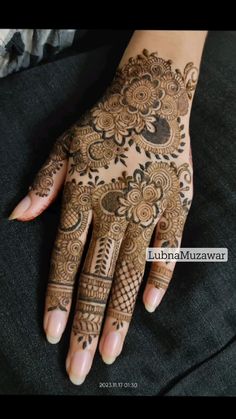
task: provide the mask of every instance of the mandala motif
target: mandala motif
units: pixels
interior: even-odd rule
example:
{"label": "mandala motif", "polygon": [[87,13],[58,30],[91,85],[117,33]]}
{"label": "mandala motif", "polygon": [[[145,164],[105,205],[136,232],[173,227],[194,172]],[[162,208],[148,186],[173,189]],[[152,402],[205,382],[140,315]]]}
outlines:
{"label": "mandala motif", "polygon": [[127,106],[129,112],[134,113],[139,112],[146,116],[151,111],[160,109],[161,105],[160,99],[164,96],[164,89],[160,95],[160,89],[156,88],[159,86],[159,80],[157,79],[152,80],[151,75],[146,74],[138,78],[133,78],[128,86],[125,86],[122,91],[122,96],[121,103],[125,106]]}

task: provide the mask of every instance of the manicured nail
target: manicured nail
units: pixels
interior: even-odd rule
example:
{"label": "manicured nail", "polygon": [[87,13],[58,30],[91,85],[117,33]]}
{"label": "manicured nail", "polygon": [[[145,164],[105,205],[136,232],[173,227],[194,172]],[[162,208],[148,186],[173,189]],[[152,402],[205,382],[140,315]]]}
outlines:
{"label": "manicured nail", "polygon": [[49,313],[48,318],[46,329],[46,333],[47,339],[51,344],[55,344],[59,342],[61,338],[62,333],[63,333],[66,321],[66,317],[64,312],[59,310],[56,310]]}
{"label": "manicured nail", "polygon": [[105,363],[109,365],[113,363],[120,352],[121,338],[121,334],[118,332],[113,331],[113,332],[108,333],[103,344],[102,353],[102,358]]}
{"label": "manicured nail", "polygon": [[84,381],[91,367],[92,363],[92,357],[90,351],[86,350],[84,351],[76,351],[73,355],[71,359],[70,369],[69,372],[69,376],[72,383],[76,385],[81,385]]}
{"label": "manicured nail", "polygon": [[151,313],[154,312],[161,300],[163,296],[163,292],[161,290],[154,287],[151,287],[147,293],[145,300],[145,307],[147,311]]}
{"label": "manicured nail", "polygon": [[31,204],[31,198],[27,195],[26,195],[15,208],[11,214],[8,218],[10,220],[12,220],[17,219],[17,218],[22,216],[26,210],[28,210]]}
{"label": "manicured nail", "polygon": [[66,370],[69,375],[69,369],[71,362],[71,357],[67,355],[66,364]]}

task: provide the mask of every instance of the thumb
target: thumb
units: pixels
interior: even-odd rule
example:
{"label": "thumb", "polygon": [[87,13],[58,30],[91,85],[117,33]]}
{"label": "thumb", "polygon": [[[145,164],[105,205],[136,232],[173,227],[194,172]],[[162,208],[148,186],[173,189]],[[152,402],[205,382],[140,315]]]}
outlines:
{"label": "thumb", "polygon": [[36,176],[32,184],[29,188],[29,192],[17,205],[9,217],[10,221],[16,219],[22,221],[28,221],[33,219],[40,215],[55,199],[64,182],[67,171],[69,146],[71,139],[71,135],[67,133],[58,138],[49,156],[49,157]]}

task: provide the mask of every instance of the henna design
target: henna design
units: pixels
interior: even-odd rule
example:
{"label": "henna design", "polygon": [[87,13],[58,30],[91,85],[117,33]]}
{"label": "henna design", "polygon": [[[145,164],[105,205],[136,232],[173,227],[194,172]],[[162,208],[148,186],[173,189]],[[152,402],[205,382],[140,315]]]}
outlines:
{"label": "henna design", "polygon": [[138,223],[142,226],[146,227],[152,224],[156,218],[159,212],[158,203],[162,197],[162,192],[161,185],[157,184],[150,180],[141,170],[137,169],[133,175],[133,179],[128,182],[128,186],[125,190],[125,197],[120,196],[119,199],[120,206],[117,209],[116,213],[121,216],[125,215],[128,222],[129,221],[133,221],[134,223]]}
{"label": "henna design", "polygon": [[146,260],[146,247],[149,245],[154,228],[156,228],[154,224],[150,227],[146,227],[144,228],[137,224],[131,223],[128,227],[126,232],[124,238],[120,252],[120,259],[128,262],[126,263],[133,263],[136,269],[141,272],[143,271],[145,266]]}
{"label": "henna design", "polygon": [[76,312],[73,325],[73,331],[75,336],[78,336],[78,342],[81,343],[83,349],[85,349],[88,345],[92,343],[93,338],[99,335],[100,330],[108,296],[111,287],[112,277],[98,275],[83,271],[80,279]]}
{"label": "henna design", "polygon": [[[164,241],[162,246],[169,247],[178,247],[178,241],[177,239],[181,237],[187,215],[190,208],[191,202],[192,190],[190,192],[191,174],[188,164],[184,164],[177,168],[175,164],[171,163],[170,165],[162,163],[162,168],[165,168],[165,171],[161,170],[161,166],[159,166],[159,170],[155,172],[155,168],[150,166],[149,172],[154,170],[154,176],[162,176],[162,184],[164,187],[164,194],[167,200],[163,201],[164,207],[164,212],[160,222],[158,225],[157,234],[159,239]],[[185,196],[186,192],[188,193],[188,197]]]}
{"label": "henna design", "polygon": [[146,247],[149,245],[153,231],[155,227],[154,223],[148,227],[142,227],[141,224],[130,223],[125,233],[119,256],[119,261],[116,267],[114,279],[114,284],[112,288],[111,297],[108,309],[108,315],[116,320],[111,324],[117,329],[123,328],[123,321],[130,322],[140,284],[142,280],[144,270],[146,261]]}
{"label": "henna design", "polygon": [[174,158],[178,157],[174,152],[180,153],[185,142],[183,140],[185,135],[181,132],[183,128],[180,117],[187,114],[189,107],[189,100],[192,96],[191,92],[195,89],[197,81],[197,70],[191,62],[187,64],[182,75],[179,69],[172,71],[171,66],[171,61],[165,61],[154,53],[149,54],[145,49],[142,54],[130,59],[128,63],[118,70],[112,86],[102,100],[91,112],[94,129],[104,137],[111,139],[121,146],[125,145],[125,140],[135,141],[137,152],[142,148],[149,153],[162,154],[164,159],[168,153]]}
{"label": "henna design", "polygon": [[69,306],[70,306],[73,288],[72,286],[66,285],[61,283],[59,284],[50,282],[48,286],[47,295],[48,312],[53,310],[58,309],[62,311],[68,311]]}
{"label": "henna design", "polygon": [[76,172],[83,176],[86,172],[92,179],[92,173],[97,171],[98,167],[103,167],[107,168],[111,160],[114,160],[115,164],[120,161],[125,167],[126,165],[125,159],[127,158],[125,152],[129,149],[126,147],[121,147],[111,140],[104,140],[101,134],[96,131],[90,126],[78,126],[75,132],[76,137],[75,138],[70,149],[70,157],[72,157],[73,162],[70,166],[69,173],[73,174]]}
{"label": "henna design", "polygon": [[[150,242],[156,224],[159,218],[157,233],[162,245],[177,247],[191,203],[192,195],[192,168],[189,162],[189,145],[185,138],[185,117],[189,111],[189,103],[197,82],[197,70],[191,62],[187,64],[183,72],[172,68],[172,62],[161,58],[156,54],[143,50],[142,54],[129,59],[128,63],[118,70],[113,82],[101,100],[74,125],[57,145],[57,150],[46,165],[44,176],[42,170],[34,190],[41,196],[48,193],[53,183],[52,161],[59,165],[69,156],[68,177],[64,189],[60,226],[52,257],[48,295],[49,309],[67,310],[70,304],[73,284],[83,249],[81,236],[85,237],[91,215],[93,215],[93,235],[80,279],[77,304],[73,330],[79,344],[85,350],[99,334],[108,296],[113,282],[108,309],[108,315],[114,318],[113,326],[118,329],[123,327],[124,323],[130,321],[146,263],[145,251]],[[167,287],[171,273],[170,269],[159,267],[151,273],[149,282],[160,288]]]}
{"label": "henna design", "polygon": [[98,239],[99,247],[99,248],[94,269],[96,274],[101,274],[105,275],[107,270],[109,267],[108,262],[109,264],[109,255],[111,254],[113,242],[111,238],[107,237],[102,237]]}
{"label": "henna design", "polygon": [[93,338],[99,335],[102,320],[104,313],[104,307],[96,305],[96,306],[82,302],[83,301],[78,301],[77,306],[76,312],[73,325],[73,332],[75,336],[79,336],[77,338],[78,343],[82,344],[82,349],[85,349],[88,345],[92,343]]}
{"label": "henna design", "polygon": [[35,194],[41,197],[45,197],[49,195],[50,190],[53,185],[53,176],[60,170],[63,165],[63,162],[67,159],[70,145],[73,137],[73,132],[71,130],[59,137],[54,146],[49,156],[44,165],[41,169],[37,174],[34,180],[32,185],[30,186],[29,190],[34,190]]}
{"label": "henna design", "polygon": [[81,235],[77,232],[66,234],[59,231],[57,236],[52,254],[49,278],[49,283],[47,296],[49,297],[48,304],[48,311],[56,309],[67,311],[66,307],[70,305],[74,280],[82,254],[83,248],[83,243],[77,238]]}
{"label": "henna design", "polygon": [[48,311],[58,308],[62,310],[66,311],[66,306],[70,306],[73,285],[83,250],[83,243],[80,239],[82,234],[88,229],[91,205],[90,187],[86,186],[78,186],[75,181],[65,183],[63,198],[60,225],[52,254],[49,278],[49,286],[48,293],[49,297],[48,307]]}
{"label": "henna design", "polygon": [[61,219],[59,229],[64,232],[69,232],[78,231],[81,235],[86,228],[88,221],[89,211],[91,207],[91,188],[87,186],[80,186],[76,184],[75,179],[70,182],[66,182],[64,189],[62,206]]}
{"label": "henna design", "polygon": [[157,266],[150,271],[148,282],[149,284],[153,284],[156,288],[168,289],[167,288],[172,277],[172,271],[169,269],[168,269],[165,267],[157,265]]}
{"label": "henna design", "polygon": [[50,281],[62,282],[73,281],[76,271],[82,252],[83,247],[82,243],[78,238],[77,233],[73,234],[64,234],[59,232],[57,237],[55,243],[52,255],[51,263],[50,276]]}
{"label": "henna design", "polygon": [[113,277],[107,277],[99,275],[88,273],[83,272],[80,279],[79,294],[79,299],[88,301],[97,302],[100,304],[105,304],[107,296],[109,292],[110,288],[110,283]]}
{"label": "henna design", "polygon": [[[130,224],[124,239],[124,243],[121,249],[120,258],[124,264],[131,263],[131,268],[127,269],[126,264],[123,269],[117,266],[109,307],[108,314],[115,319],[112,325],[118,329],[122,327],[124,321],[130,322],[135,301],[132,297],[132,289],[127,286],[127,277],[132,279],[132,283],[135,288],[136,295],[141,281],[145,263],[145,250],[150,241],[154,227],[153,221],[148,228],[144,226],[141,221],[139,224]],[[184,192],[189,191],[189,186],[184,184],[181,180],[181,175],[185,180],[188,185],[191,181],[191,173],[187,163],[177,168],[175,164],[170,164],[162,162],[156,162],[147,166],[146,171],[142,173],[148,177],[149,182],[153,182],[156,186],[156,190],[161,189],[161,199],[157,202],[159,206],[159,213],[164,212],[158,231],[162,238],[168,239],[167,245],[174,244],[176,247],[176,238],[181,236],[190,201],[185,197]],[[165,288],[168,285],[172,272],[166,268],[159,268],[156,275],[154,271],[150,277],[149,283],[153,283],[157,287]],[[134,179],[127,182],[134,186]],[[163,220],[168,220],[164,229]],[[138,269],[136,279],[134,279],[137,267]],[[124,198],[120,198],[121,205],[123,203]],[[126,299],[130,302],[130,306],[126,304]],[[117,212],[119,214],[121,206]],[[137,169],[134,173],[134,178],[136,173]],[[184,198],[182,202],[180,198]]]}
{"label": "henna design", "polygon": [[131,318],[131,316],[126,314],[121,313],[117,311],[110,309],[108,311],[109,316],[115,319],[112,323],[112,327],[113,325],[117,331],[118,330],[121,328],[123,328],[124,324],[123,322],[125,321],[129,323]]}
{"label": "henna design", "polygon": [[131,318],[139,287],[143,276],[142,272],[137,270],[132,262],[127,263],[127,262],[123,260],[117,265],[111,294],[111,298],[109,304],[108,311],[108,315],[115,318],[117,322],[113,322],[117,329],[122,326],[120,322],[125,320],[125,321],[129,322]]}

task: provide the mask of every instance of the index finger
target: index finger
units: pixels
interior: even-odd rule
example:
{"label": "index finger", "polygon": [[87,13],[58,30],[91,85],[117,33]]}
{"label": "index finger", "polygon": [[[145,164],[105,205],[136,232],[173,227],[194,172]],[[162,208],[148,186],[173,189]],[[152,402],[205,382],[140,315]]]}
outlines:
{"label": "index finger", "polygon": [[78,270],[87,236],[88,229],[92,218],[92,211],[90,207],[90,191],[89,187],[78,186],[75,182],[71,181],[66,183],[64,188],[62,208],[60,224],[52,255],[48,286],[47,290],[44,321],[44,327],[49,343],[57,343],[60,339],[66,325],[71,305],[72,296],[76,274]]}

